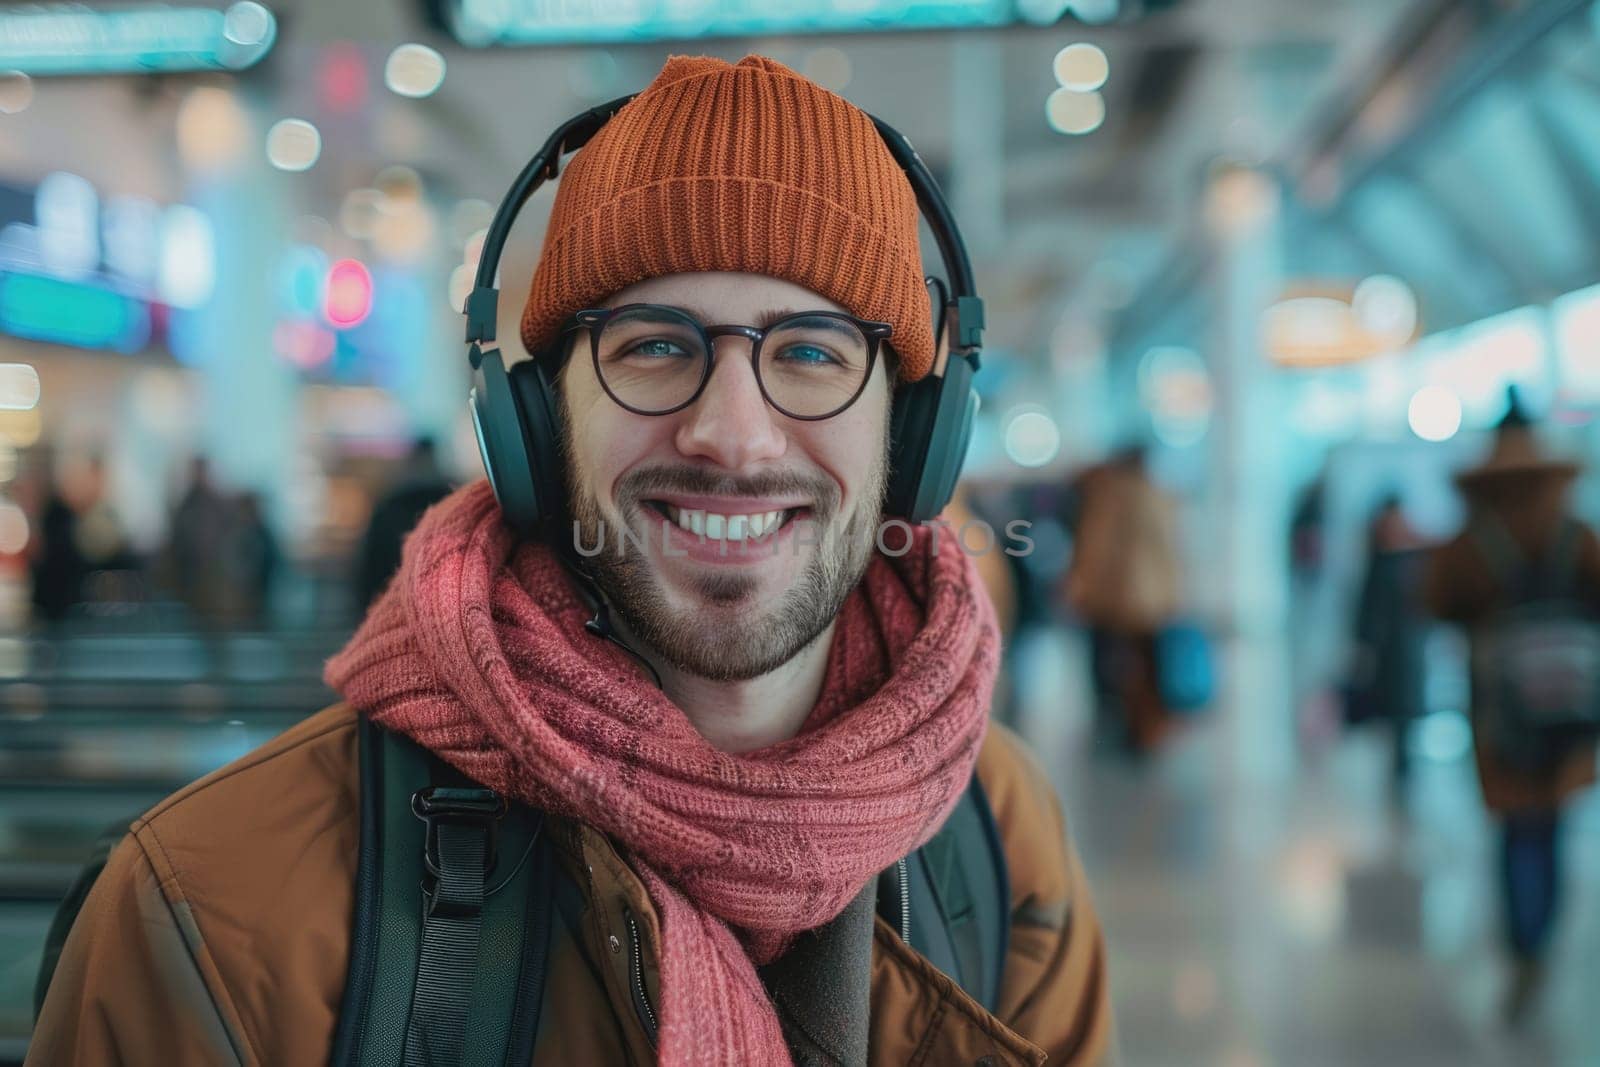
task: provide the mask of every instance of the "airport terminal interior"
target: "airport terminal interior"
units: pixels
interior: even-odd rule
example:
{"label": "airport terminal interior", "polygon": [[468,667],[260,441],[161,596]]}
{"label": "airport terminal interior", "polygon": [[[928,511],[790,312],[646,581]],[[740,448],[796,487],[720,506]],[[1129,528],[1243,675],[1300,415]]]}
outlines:
{"label": "airport terminal interior", "polygon": [[[1479,632],[1442,607],[1441,546],[1471,541],[1468,501],[1552,478],[1562,487],[1561,531],[1600,524],[1600,3],[1592,0],[817,0],[171,0],[170,4],[48,4],[0,9],[0,1066],[24,1059],[47,929],[97,843],[172,791],[243,755],[336,699],[322,676],[400,560],[395,498],[442,493],[485,477],[469,408],[463,309],[499,201],[534,150],[566,118],[644,87],[670,54],[768,55],[904,132],[936,178],[966,241],[986,309],[978,414],[949,521],[993,597],[1004,641],[992,719],[1019,732],[1056,785],[1101,918],[1122,1061],[1130,1067],[1600,1066],[1600,794],[1591,783],[1597,732],[1574,732],[1569,754],[1592,769],[1559,789],[1547,768],[1510,816],[1481,760],[1489,739]],[[554,193],[546,186],[517,219],[500,265],[499,337],[511,352]],[[1541,833],[1551,909],[1536,958],[1518,947],[1527,827]],[[1588,662],[1590,715],[1600,710],[1600,663]],[[1028,550],[992,535],[1021,520]],[[1600,642],[1592,606],[1573,639]]]}

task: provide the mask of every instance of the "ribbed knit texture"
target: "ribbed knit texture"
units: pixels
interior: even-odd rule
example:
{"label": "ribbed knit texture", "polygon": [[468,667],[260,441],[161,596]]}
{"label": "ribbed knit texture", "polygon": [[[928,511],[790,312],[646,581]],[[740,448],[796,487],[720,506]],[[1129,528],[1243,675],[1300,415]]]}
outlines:
{"label": "ribbed knit texture", "polygon": [[865,112],[773,60],[749,55],[736,65],[708,57],[673,56],[648,88],[616,115],[574,156],[562,175],[522,322],[522,339],[530,352],[545,348],[568,317],[645,278],[680,272],[729,271],[765,274],[804,285],[865,319],[889,322],[904,382],[925,376],[935,359],[930,303],[923,279],[914,191]]}
{"label": "ribbed knit texture", "polygon": [[973,772],[997,668],[998,629],[971,560],[947,536],[934,556],[928,528],[917,529],[910,552],[898,559],[877,555],[837,616],[821,698],[796,739],[738,756],[714,750],[625,652],[583,630],[587,611],[549,549],[508,533],[486,481],[456,491],[427,512],[404,546],[402,569],[345,648],[326,665],[325,680],[363,713],[411,737],[474,779],[537,807],[581,820],[619,841],[648,890],[662,925],[660,1063],[670,1065],[765,1065],[791,1062],[779,1022],[754,967],[780,956],[796,934],[831,920],[881,871],[931,838],[956,804]]}

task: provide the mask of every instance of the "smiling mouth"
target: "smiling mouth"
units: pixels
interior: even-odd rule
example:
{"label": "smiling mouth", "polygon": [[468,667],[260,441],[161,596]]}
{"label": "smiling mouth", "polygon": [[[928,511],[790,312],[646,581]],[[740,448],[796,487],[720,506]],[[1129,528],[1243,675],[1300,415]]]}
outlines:
{"label": "smiling mouth", "polygon": [[805,507],[799,507],[760,512],[718,512],[701,509],[681,508],[663,501],[645,500],[646,506],[688,533],[712,541],[745,542],[761,540],[773,535],[809,509]]}

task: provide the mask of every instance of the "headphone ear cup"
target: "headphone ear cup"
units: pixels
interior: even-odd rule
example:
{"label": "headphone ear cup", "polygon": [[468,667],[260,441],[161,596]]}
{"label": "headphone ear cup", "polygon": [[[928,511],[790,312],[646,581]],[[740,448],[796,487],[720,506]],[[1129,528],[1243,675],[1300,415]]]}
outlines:
{"label": "headphone ear cup", "polygon": [[951,355],[943,377],[930,375],[897,391],[891,416],[890,473],[884,513],[916,524],[936,517],[951,500],[970,441],[978,397],[972,386],[973,370],[968,358]]}
{"label": "headphone ear cup", "polygon": [[510,370],[511,383],[523,424],[531,481],[537,501],[537,513],[532,524],[548,530],[564,524],[568,511],[568,503],[564,463],[560,445],[560,425],[556,392],[543,361],[536,357],[516,364]]}
{"label": "headphone ear cup", "polygon": [[560,477],[560,463],[552,433],[555,423],[547,382],[541,368],[532,360],[513,366],[508,374],[501,351],[483,352],[468,399],[479,449],[488,478],[507,524],[522,534],[534,534],[543,523],[564,509]]}

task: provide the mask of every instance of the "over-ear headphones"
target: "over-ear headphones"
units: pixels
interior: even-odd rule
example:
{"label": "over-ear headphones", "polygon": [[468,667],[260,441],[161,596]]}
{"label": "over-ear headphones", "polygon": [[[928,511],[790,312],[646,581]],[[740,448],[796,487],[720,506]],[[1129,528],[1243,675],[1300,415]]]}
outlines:
{"label": "over-ear headphones", "polygon": [[[507,236],[522,207],[540,186],[557,176],[562,157],[583,147],[633,96],[629,95],[582,113],[559,126],[523,170],[500,205],[486,235],[474,285],[465,305],[468,357],[475,375],[468,399],[483,464],[506,521],[519,532],[539,535],[563,524],[568,512],[553,369],[557,361],[536,357],[507,366],[496,340],[498,305],[497,271]],[[971,382],[979,366],[983,315],[965,246],[936,182],[908,140],[883,121],[872,118],[886,146],[906,174],[941,253],[950,291],[939,285],[938,327],[949,338],[949,355],[943,375],[930,374],[895,391],[891,413],[889,481],[884,508],[885,514],[919,524],[936,516],[950,500],[965,457],[979,400]]]}

